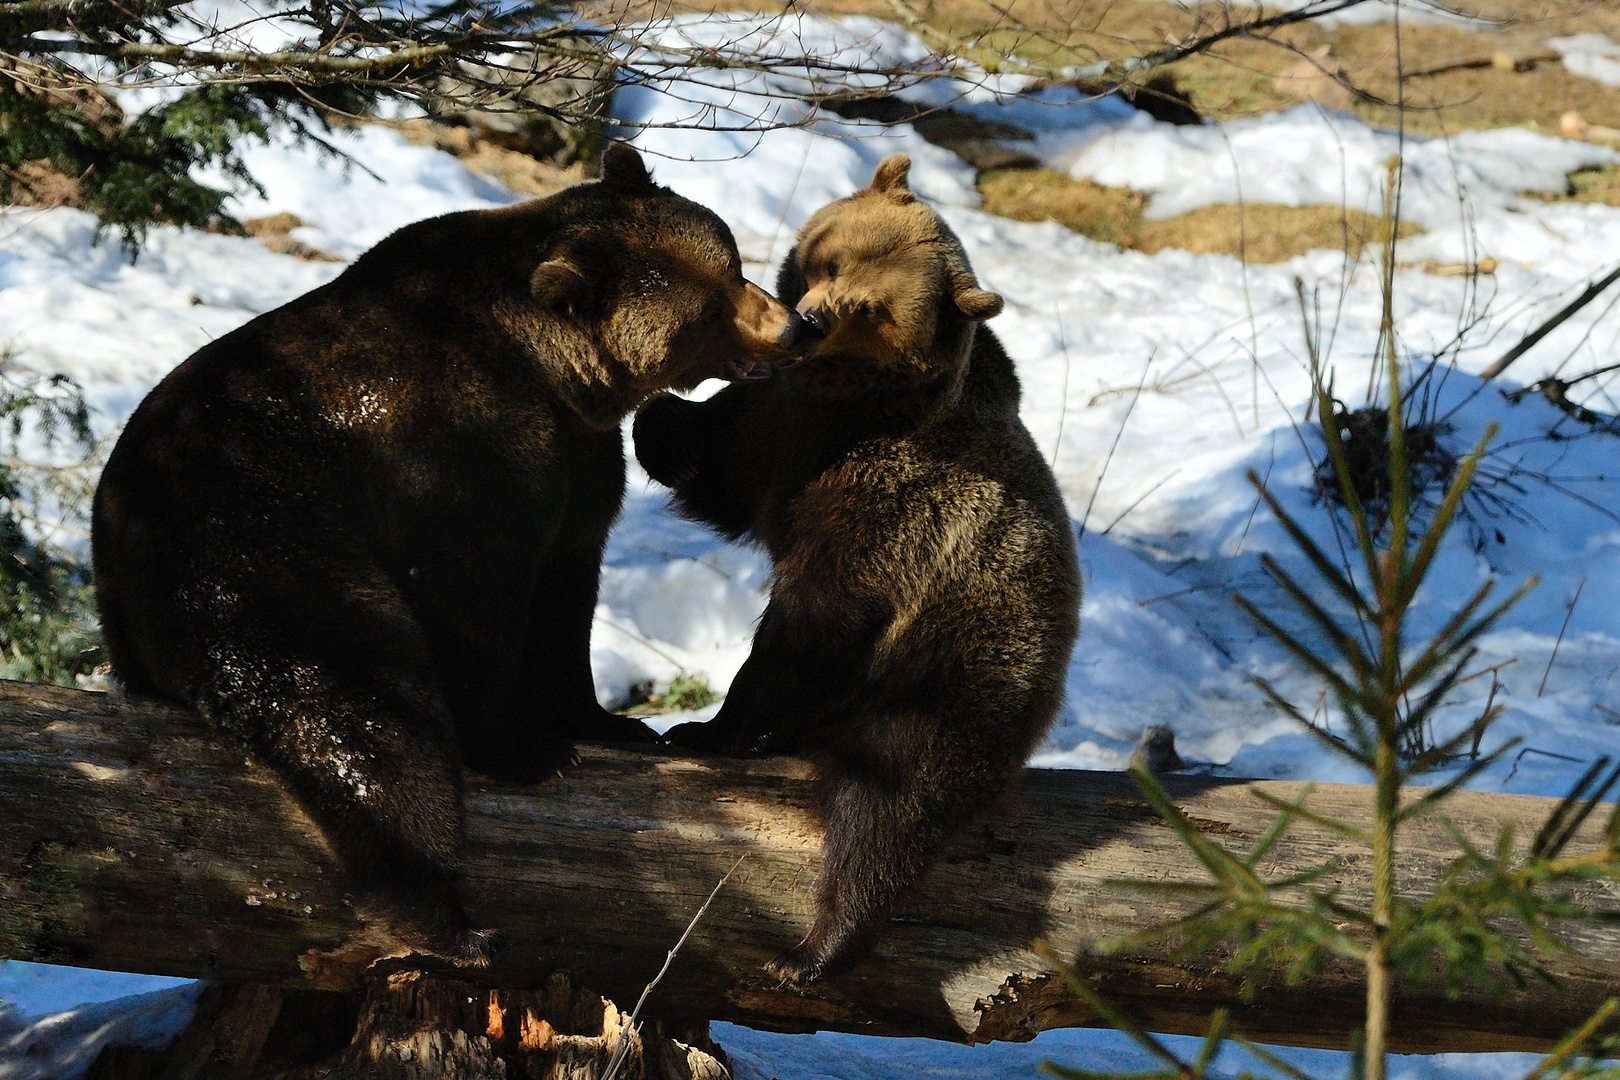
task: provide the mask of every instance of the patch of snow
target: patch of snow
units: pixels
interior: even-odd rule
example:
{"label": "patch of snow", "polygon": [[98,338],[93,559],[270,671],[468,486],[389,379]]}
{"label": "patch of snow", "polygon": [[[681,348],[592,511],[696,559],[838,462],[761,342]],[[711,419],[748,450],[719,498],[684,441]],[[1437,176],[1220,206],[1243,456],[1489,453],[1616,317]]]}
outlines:
{"label": "patch of snow", "polygon": [[136,975],[85,968],[71,968],[13,960],[0,959],[0,1001],[24,1018],[35,1018],[61,1012],[78,1005],[99,1003],[160,990],[192,985],[192,980],[157,976]]}
{"label": "patch of snow", "polygon": [[293,238],[346,259],[354,258],[403,225],[425,218],[462,210],[487,209],[519,201],[519,197],[495,181],[474,173],[448,154],[412,144],[396,131],[379,125],[332,132],[327,140],[352,161],[341,161],[314,144],[296,145],[286,133],[278,134],[271,143],[248,146],[243,153],[244,163],[266,193],[241,192],[227,205],[230,212],[241,219],[291,212],[308,223]]}
{"label": "patch of snow", "polygon": [[62,967],[0,959],[0,1080],[73,1080],[88,1069],[102,1049],[111,1046],[161,1048],[190,1022],[202,984],[190,980]]}
{"label": "patch of snow", "polygon": [[[1235,202],[1340,206],[1378,214],[1389,162],[1402,147],[1396,134],[1371,128],[1355,116],[1328,113],[1313,105],[1301,105],[1281,112],[1221,124],[1178,126],[1161,123],[1141,112],[1085,140],[1076,150],[1047,151],[1051,164],[1106,186],[1134,188],[1154,196],[1144,215],[1151,219],[1165,219],[1207,205]],[[1404,149],[1403,216],[1429,229],[1458,222],[1460,188],[1475,212],[1520,207],[1520,192],[1559,194],[1567,188],[1567,174],[1580,168],[1620,161],[1620,151],[1514,128],[1460,134],[1448,139],[1407,136]]]}
{"label": "patch of snow", "polygon": [[1620,44],[1600,33],[1585,32],[1569,36],[1549,39],[1547,45],[1561,56],[1564,67],[1571,72],[1611,86],[1620,86]]}
{"label": "patch of snow", "polygon": [[197,348],[248,320],[328,281],[343,268],[330,263],[306,262],[270,253],[257,240],[154,227],[139,259],[133,261],[120,248],[115,234],[97,238],[95,217],[74,209],[39,211],[0,207],[0,345],[11,348],[17,362],[38,373],[68,372],[84,385],[101,431],[115,430],[161,377]]}
{"label": "patch of snow", "polygon": [[[1099,1074],[1149,1074],[1164,1067],[1160,1059],[1150,1056],[1129,1037],[1116,1031],[1093,1029],[1048,1031],[1029,1042],[965,1046],[921,1039],[897,1039],[835,1034],[785,1035],[716,1022],[711,1033],[732,1060],[735,1080],[910,1080],[921,1075],[940,1080],[979,1080],[991,1077],[1037,1077],[1039,1065],[1046,1062]],[[1540,1060],[1538,1055],[1523,1053],[1390,1055],[1389,1080],[1515,1080],[1530,1071]],[[1308,1075],[1322,1077],[1343,1074],[1348,1056],[1340,1052],[1269,1046],[1269,1050]],[[1245,1074],[1274,1075],[1264,1063],[1230,1044],[1214,1059],[1212,1075],[1235,1078]],[[1191,1037],[1160,1036],[1165,1046],[1188,1062],[1196,1058],[1202,1041]]]}

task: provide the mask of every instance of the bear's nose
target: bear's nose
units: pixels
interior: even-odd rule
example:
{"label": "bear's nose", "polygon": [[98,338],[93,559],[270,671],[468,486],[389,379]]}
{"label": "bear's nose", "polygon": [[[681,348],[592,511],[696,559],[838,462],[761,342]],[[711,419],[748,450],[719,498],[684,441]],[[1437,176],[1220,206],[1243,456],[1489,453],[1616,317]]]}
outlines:
{"label": "bear's nose", "polygon": [[818,338],[824,338],[829,335],[832,328],[832,321],[825,311],[818,306],[810,308],[802,313],[802,317],[809,325],[811,331]]}
{"label": "bear's nose", "polygon": [[804,315],[790,308],[785,326],[778,340],[780,347],[787,350],[801,352],[824,337],[825,333],[813,317],[814,312]]}

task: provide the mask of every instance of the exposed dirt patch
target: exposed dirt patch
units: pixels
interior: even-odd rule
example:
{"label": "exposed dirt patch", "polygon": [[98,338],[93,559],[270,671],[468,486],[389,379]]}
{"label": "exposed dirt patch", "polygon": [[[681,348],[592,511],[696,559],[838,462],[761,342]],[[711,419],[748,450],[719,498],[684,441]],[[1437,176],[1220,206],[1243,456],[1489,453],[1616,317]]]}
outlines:
{"label": "exposed dirt patch", "polygon": [[41,159],[7,167],[0,167],[0,204],[47,209],[58,207],[77,207],[81,200],[81,188],[78,179],[53,168],[47,160]]}
{"label": "exposed dirt patch", "polygon": [[[1224,204],[1205,207],[1164,220],[1148,220],[1142,216],[1149,203],[1148,195],[1128,189],[1107,187],[1049,170],[1002,170],[982,174],[979,184],[986,211],[1019,220],[1034,221],[1053,220],[1090,238],[1150,253],[1168,248],[1239,256],[1252,263],[1282,262],[1313,249],[1343,250],[1355,255],[1380,236],[1380,219],[1374,215],[1327,206],[1293,207],[1268,204]],[[1400,235],[1411,236],[1422,230],[1403,222]]]}
{"label": "exposed dirt patch", "polygon": [[521,152],[505,148],[481,137],[470,127],[438,124],[427,121],[408,121],[393,126],[408,140],[418,145],[430,145],[451,154],[472,170],[494,178],[516,193],[538,197],[549,195],[585,180],[587,176],[585,164],[577,163],[564,167],[544,162]]}
{"label": "exposed dirt patch", "polygon": [[271,251],[280,254],[289,254],[306,261],[341,261],[338,257],[295,239],[290,235],[293,230],[305,226],[306,222],[295,214],[285,212],[263,217],[247,219],[242,222],[243,231],[258,239]]}

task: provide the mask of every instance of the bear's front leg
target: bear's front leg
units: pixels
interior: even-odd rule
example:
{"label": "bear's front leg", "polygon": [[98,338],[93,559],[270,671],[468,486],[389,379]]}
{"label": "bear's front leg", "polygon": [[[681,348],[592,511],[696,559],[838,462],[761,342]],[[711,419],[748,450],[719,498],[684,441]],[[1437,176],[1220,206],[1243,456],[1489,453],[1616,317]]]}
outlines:
{"label": "bear's front leg", "polygon": [[700,424],[701,405],[670,395],[661,395],[651,400],[637,413],[632,430],[637,460],[651,478],[669,488],[678,490],[697,475],[703,464],[704,439]]}
{"label": "bear's front leg", "polygon": [[653,399],[638,413],[633,429],[636,456],[650,477],[674,491],[674,501],[682,515],[707,524],[735,540],[753,528],[758,510],[775,477],[781,432],[755,415],[768,382],[733,384],[703,402],[694,402],[667,395]]}
{"label": "bear's front leg", "polygon": [[658,736],[640,720],[606,711],[597,700],[590,658],[590,643],[600,570],[600,552],[559,552],[540,567],[530,605],[523,661],[524,725],[564,739],[597,742],[653,743]]}
{"label": "bear's front leg", "polygon": [[[825,726],[827,717],[848,703],[861,683],[881,618],[818,620],[802,608],[786,614],[782,603],[773,598],[760,622],[749,657],[738,671],[716,716],[709,721],[684,723],[665,733],[664,740],[669,745],[739,757],[798,753],[807,738]],[[852,600],[845,614],[857,610]]]}
{"label": "bear's front leg", "polygon": [[661,740],[668,746],[731,757],[757,757],[791,752],[791,747],[785,745],[786,740],[776,739],[771,731],[748,720],[723,720],[718,716],[706,722],[696,721],[677,725],[665,733]]}
{"label": "bear's front leg", "polygon": [[782,667],[781,658],[757,646],[736,676],[717,715],[706,722],[695,721],[677,725],[665,733],[662,740],[670,746],[733,757],[753,757],[790,754],[797,749],[801,732],[821,706],[813,694],[809,700],[793,700],[794,678]]}

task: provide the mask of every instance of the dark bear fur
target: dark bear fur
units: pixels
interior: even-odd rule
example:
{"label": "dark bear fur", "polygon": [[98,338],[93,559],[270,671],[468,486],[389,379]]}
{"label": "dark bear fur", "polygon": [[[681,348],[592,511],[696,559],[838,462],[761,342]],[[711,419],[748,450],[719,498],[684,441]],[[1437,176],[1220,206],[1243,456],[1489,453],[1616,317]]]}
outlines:
{"label": "dark bear fur", "polygon": [[94,505],[93,559],[106,648],[127,689],[192,705],[283,776],[323,827],[340,858],[374,890],[367,900],[411,947],[475,963],[489,943],[467,925],[455,891],[462,864],[462,765],[504,780],[535,781],[572,762],[570,739],[650,739],[648,729],[597,705],[588,656],[602,548],[624,493],[621,418],[652,392],[728,373],[760,375],[794,334],[798,316],[743,279],[733,235],[714,214],[653,184],[634,150],[610,150],[603,181],[505,209],[453,214],[407,226],[380,243],[335,280],[202,348],[160,383],[133,414],[106,466]]}
{"label": "dark bear fur", "polygon": [[636,454],[651,476],[673,488],[678,509],[730,536],[762,543],[774,560],[773,590],[748,658],[714,720],[677,727],[667,736],[673,744],[731,754],[802,753],[818,762],[825,864],[816,884],[816,917],[805,940],[769,966],[783,980],[803,983],[852,953],[855,942],[925,870],[947,835],[1006,788],[1060,708],[1077,623],[1081,589],[1072,527],[1053,475],[1018,416],[1020,390],[1013,365],[992,332],[976,324],[1000,311],[1000,297],[977,288],[958,239],[905,186],[907,159],[897,155],[881,164],[870,188],[820,210],[805,227],[781,272],[777,294],[828,335],[805,366],[766,382],[728,387],[701,404],[663,396],[643,408],[635,424]]}

